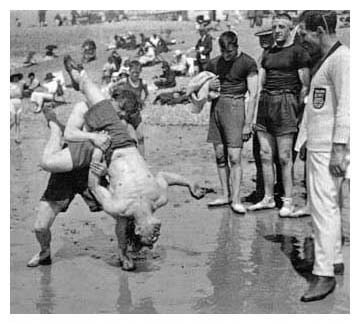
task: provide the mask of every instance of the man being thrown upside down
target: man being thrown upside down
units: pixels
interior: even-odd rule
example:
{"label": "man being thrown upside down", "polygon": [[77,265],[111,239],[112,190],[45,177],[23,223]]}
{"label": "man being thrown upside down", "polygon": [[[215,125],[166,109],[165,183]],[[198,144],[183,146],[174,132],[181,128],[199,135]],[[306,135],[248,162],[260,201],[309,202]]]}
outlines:
{"label": "man being thrown upside down", "polygon": [[[67,147],[62,146],[62,128],[53,110],[45,110],[44,113],[51,131],[50,139],[45,148],[41,164],[42,168],[51,173],[48,186],[41,200],[35,226],[35,233],[41,249],[28,263],[29,268],[51,263],[50,248],[51,235],[50,228],[57,214],[66,210],[76,193],[80,193],[92,211],[97,211],[102,209],[116,220],[115,230],[118,241],[118,254],[123,270],[131,270],[135,268],[133,261],[127,254],[127,242],[128,220],[134,220],[134,233],[139,239],[142,245],[152,247],[159,237],[161,222],[153,215],[156,210],[168,203],[167,188],[172,185],[187,186],[194,197],[198,199],[205,195],[205,189],[177,174],[165,172],[159,172],[156,177],[152,175],[145,161],[136,148],[136,141],[130,136],[128,130],[132,127],[121,120],[116,110],[127,111],[132,101],[120,93],[117,101],[118,107],[114,107],[110,100],[106,100],[100,90],[89,78],[81,65],[76,64],[69,56],[65,56],[64,61],[65,68],[71,79],[75,90],[80,90],[85,96],[87,103],[80,103],[75,106],[67,123],[65,131],[65,139],[69,141]],[[102,186],[102,177],[106,174],[109,186]]]}

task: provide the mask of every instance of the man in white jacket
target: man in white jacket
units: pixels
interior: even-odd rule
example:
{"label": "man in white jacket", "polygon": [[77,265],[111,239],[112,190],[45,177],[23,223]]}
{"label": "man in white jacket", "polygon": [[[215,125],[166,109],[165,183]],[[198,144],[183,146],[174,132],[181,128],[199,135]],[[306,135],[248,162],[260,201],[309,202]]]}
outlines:
{"label": "man in white jacket", "polygon": [[341,218],[339,202],[339,191],[349,163],[350,119],[350,54],[349,49],[338,41],[335,33],[337,18],[336,13],[332,11],[305,11],[299,19],[305,23],[303,33],[307,40],[321,46],[323,57],[319,62],[311,81],[310,91],[297,143],[297,149],[306,146],[307,152],[307,181],[310,210],[313,219],[315,251],[315,262],[313,268],[314,281],[311,282],[308,291],[300,298],[304,302],[308,302],[323,299],[334,290],[336,285],[335,274],[343,274],[344,267],[341,249]]}

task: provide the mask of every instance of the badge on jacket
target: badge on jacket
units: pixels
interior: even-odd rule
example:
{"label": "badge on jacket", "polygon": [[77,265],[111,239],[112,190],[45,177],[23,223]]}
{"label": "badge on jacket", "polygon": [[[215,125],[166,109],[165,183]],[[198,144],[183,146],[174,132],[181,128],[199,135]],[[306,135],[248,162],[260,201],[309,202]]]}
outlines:
{"label": "badge on jacket", "polygon": [[313,95],[313,107],[316,109],[320,109],[324,106],[326,99],[326,89],[324,88],[314,88]]}

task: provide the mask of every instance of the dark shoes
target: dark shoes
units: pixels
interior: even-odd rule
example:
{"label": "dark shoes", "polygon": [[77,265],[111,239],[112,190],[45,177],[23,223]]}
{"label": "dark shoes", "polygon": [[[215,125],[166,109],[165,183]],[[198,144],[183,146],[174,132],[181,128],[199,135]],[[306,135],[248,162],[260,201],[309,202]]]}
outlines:
{"label": "dark shoes", "polygon": [[74,70],[79,72],[79,73],[83,70],[83,66],[80,64],[75,62],[70,55],[65,55],[64,60],[64,65],[65,69],[68,73],[70,77],[72,84],[73,88],[78,91],[80,90],[79,82],[75,80],[72,73]]}
{"label": "dark shoes", "polygon": [[310,302],[324,299],[326,296],[333,292],[336,286],[336,282],[335,277],[319,276],[315,276],[315,280],[311,283],[309,288],[307,292],[301,297],[301,301],[304,302]]}

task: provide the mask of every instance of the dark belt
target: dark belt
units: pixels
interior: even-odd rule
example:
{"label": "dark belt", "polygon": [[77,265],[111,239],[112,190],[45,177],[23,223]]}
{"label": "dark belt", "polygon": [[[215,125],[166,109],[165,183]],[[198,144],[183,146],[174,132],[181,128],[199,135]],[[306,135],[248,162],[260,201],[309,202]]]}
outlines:
{"label": "dark belt", "polygon": [[271,90],[263,89],[261,92],[261,94],[264,93],[271,95],[275,95],[290,94],[299,95],[299,91],[297,90],[286,89],[276,90]]}
{"label": "dark belt", "polygon": [[243,94],[224,94],[220,93],[220,97],[222,97],[234,99],[244,99],[245,97],[245,95]]}

